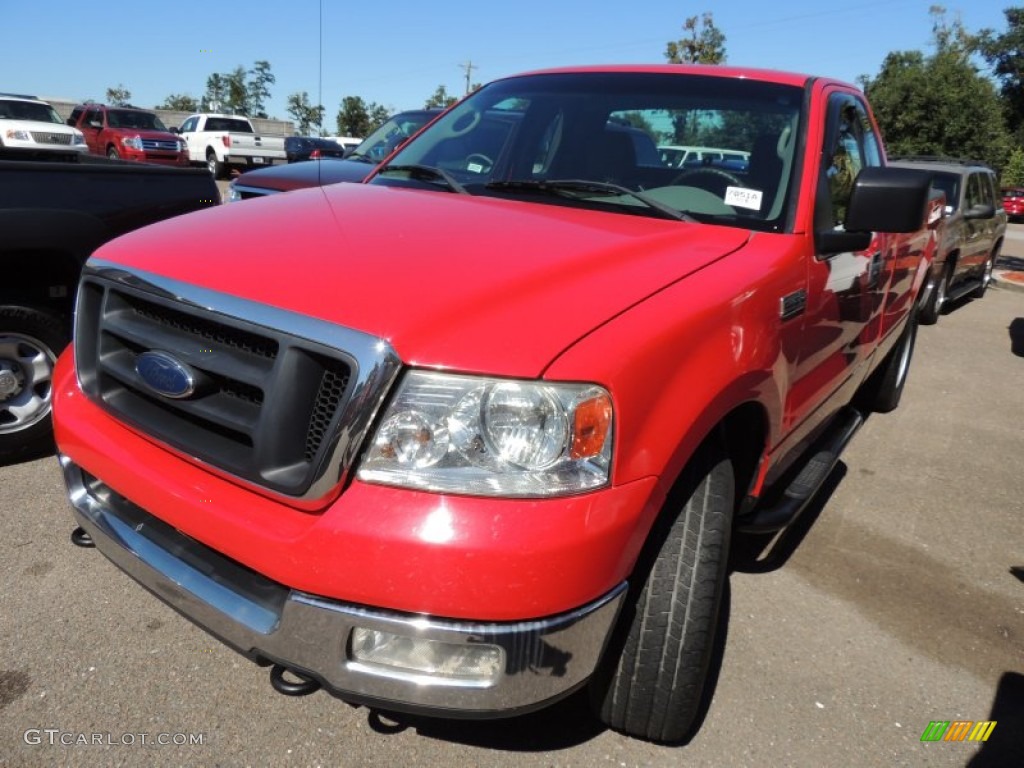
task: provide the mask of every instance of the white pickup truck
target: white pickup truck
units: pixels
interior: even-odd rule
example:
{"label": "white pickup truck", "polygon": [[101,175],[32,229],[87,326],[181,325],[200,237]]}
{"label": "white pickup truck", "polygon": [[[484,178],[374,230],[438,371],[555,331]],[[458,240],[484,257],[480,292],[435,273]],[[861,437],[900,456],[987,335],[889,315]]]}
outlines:
{"label": "white pickup truck", "polygon": [[178,131],[187,143],[191,162],[205,164],[216,179],[224,177],[229,168],[238,167],[248,168],[286,162],[283,136],[258,136],[251,123],[245,116],[214,114],[193,114],[185,120]]}

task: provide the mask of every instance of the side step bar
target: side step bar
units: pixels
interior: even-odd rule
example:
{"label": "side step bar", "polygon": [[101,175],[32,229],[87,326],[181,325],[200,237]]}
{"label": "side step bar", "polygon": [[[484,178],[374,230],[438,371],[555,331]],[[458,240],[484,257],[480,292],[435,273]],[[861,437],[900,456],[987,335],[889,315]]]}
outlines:
{"label": "side step bar", "polygon": [[773,506],[756,508],[749,514],[737,520],[737,530],[746,533],[774,533],[790,525],[809,503],[837,463],[840,455],[864,421],[864,415],[852,408],[846,408],[837,415],[832,426],[807,454],[806,463]]}

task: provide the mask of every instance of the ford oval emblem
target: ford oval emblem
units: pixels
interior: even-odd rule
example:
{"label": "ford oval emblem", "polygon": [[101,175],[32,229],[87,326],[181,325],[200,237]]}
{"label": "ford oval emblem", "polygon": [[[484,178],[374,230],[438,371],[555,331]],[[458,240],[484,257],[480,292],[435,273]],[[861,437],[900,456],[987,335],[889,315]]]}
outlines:
{"label": "ford oval emblem", "polygon": [[185,398],[194,393],[196,386],[196,379],[193,371],[187,366],[165,352],[157,351],[147,351],[137,356],[135,364],[136,372],[149,389],[165,397],[177,399]]}

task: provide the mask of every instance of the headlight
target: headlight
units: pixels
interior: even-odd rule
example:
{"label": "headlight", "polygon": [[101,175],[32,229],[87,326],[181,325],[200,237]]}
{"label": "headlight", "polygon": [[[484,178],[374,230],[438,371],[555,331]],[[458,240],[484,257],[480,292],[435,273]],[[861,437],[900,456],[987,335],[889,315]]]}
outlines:
{"label": "headlight", "polygon": [[139,151],[143,150],[143,144],[140,136],[137,135],[132,137],[126,137],[122,138],[122,144],[126,147]]}
{"label": "headlight", "polygon": [[76,132],[72,138],[72,146],[80,146],[85,145],[85,141],[84,136],[81,132]]}
{"label": "headlight", "polygon": [[574,494],[604,486],[609,481],[613,419],[611,399],[606,390],[595,385],[509,380],[414,371],[407,374],[383,417],[357,475],[362,481],[468,495],[543,497]]}
{"label": "headlight", "polygon": [[29,131],[23,130],[10,129],[5,132],[5,137],[10,140],[27,141],[31,140],[31,136]]}
{"label": "headlight", "polygon": [[240,192],[236,189],[233,184],[229,185],[228,196],[227,202],[231,203],[240,201],[243,199]]}
{"label": "headlight", "polygon": [[188,148],[187,143],[183,140],[178,139],[178,150],[181,152],[187,152]]}

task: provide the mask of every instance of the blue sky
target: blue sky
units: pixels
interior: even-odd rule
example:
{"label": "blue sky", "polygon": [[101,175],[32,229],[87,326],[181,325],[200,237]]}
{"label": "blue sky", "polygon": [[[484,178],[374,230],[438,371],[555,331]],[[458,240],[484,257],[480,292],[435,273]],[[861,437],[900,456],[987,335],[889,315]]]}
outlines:
{"label": "blue sky", "polygon": [[[681,38],[684,19],[708,11],[726,36],[727,63],[798,71],[855,81],[859,75],[876,75],[886,54],[894,50],[929,50],[932,0],[850,0],[844,5],[805,0],[774,2],[739,0],[733,3],[593,0],[434,1],[351,2],[323,0],[320,34],[321,0],[242,0],[232,3],[179,0],[109,4],[62,0],[52,3],[0,0],[0,42],[6,63],[0,89],[54,98],[103,100],[107,88],[123,83],[138,106],[153,107],[173,92],[201,96],[208,75],[267,59],[276,78],[268,108],[271,116],[286,118],[287,95],[303,90],[326,107],[325,129],[331,130],[342,96],[355,95],[395,110],[419,108],[441,83],[456,96],[465,91],[465,62],[473,62],[472,82],[484,82],[519,71],[570,64],[663,62],[666,42]],[[1007,0],[960,0],[961,5],[947,4],[947,19],[958,17],[970,32],[985,27],[1006,30],[1003,8],[1019,4]]]}

